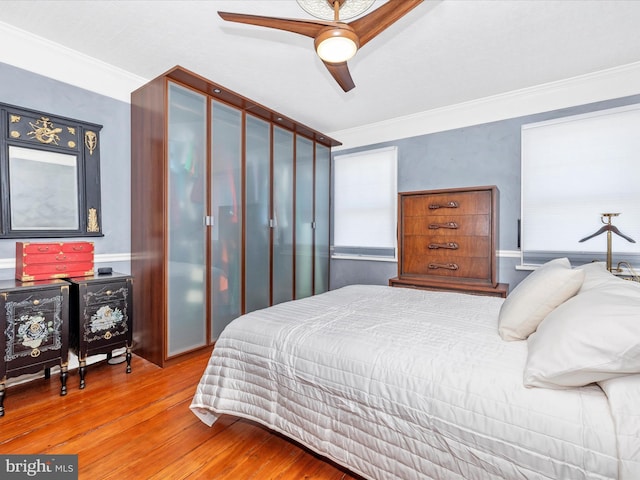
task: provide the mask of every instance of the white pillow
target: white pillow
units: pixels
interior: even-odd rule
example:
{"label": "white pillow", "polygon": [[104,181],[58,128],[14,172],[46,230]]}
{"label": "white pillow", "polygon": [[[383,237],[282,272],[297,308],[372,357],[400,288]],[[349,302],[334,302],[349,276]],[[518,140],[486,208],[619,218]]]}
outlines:
{"label": "white pillow", "polygon": [[594,262],[575,267],[578,270],[583,270],[585,273],[585,277],[582,285],[579,291],[579,293],[589,290],[605,283],[616,277],[612,273],[607,270],[605,262]]}
{"label": "white pillow", "polygon": [[502,305],[499,314],[499,333],[502,339],[508,341],[527,339],[530,334],[534,332],[542,320],[559,305],[576,294],[581,287],[585,274],[583,270],[572,269],[569,260],[565,258],[559,258],[546,263],[527,276],[508,296]]}
{"label": "white pillow", "polygon": [[566,388],[586,385],[591,383],[634,373],[640,373],[640,283],[623,280],[611,275],[609,281],[575,296],[549,314],[528,339],[528,355],[524,372],[524,384],[528,387]]}

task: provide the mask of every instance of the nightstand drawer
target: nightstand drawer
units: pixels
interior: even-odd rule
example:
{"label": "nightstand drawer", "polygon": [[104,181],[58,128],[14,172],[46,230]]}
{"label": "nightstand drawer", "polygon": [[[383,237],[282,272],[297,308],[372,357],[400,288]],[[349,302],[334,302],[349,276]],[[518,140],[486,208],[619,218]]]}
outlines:
{"label": "nightstand drawer", "polygon": [[130,290],[127,281],[115,281],[111,283],[99,284],[88,284],[84,296],[84,309],[80,313],[82,321],[82,327],[80,331],[81,342],[87,342],[89,350],[102,345],[106,346],[115,343],[124,343],[131,331],[128,310],[128,298]]}

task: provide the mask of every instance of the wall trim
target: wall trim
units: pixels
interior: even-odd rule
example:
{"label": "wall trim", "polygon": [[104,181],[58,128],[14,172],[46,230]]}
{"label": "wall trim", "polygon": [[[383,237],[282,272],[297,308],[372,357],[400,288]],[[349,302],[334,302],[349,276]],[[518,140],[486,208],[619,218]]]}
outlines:
{"label": "wall trim", "polygon": [[[116,253],[112,254],[94,254],[94,264],[99,264],[113,262],[129,262],[131,259],[131,253]],[[16,263],[14,258],[4,258],[0,260],[0,270],[5,269],[15,269]]]}
{"label": "wall trim", "polygon": [[116,99],[130,104],[130,93],[149,81],[148,80],[79,52],[0,21],[0,43],[8,47],[0,49],[0,61],[16,67]]}
{"label": "wall trim", "polygon": [[342,142],[342,146],[334,147],[332,152],[368,145],[372,145],[390,141],[507,119],[564,108],[633,95],[640,93],[640,62],[628,64],[588,74],[496,95],[458,104],[447,106],[384,121],[328,133],[330,137],[335,138]]}

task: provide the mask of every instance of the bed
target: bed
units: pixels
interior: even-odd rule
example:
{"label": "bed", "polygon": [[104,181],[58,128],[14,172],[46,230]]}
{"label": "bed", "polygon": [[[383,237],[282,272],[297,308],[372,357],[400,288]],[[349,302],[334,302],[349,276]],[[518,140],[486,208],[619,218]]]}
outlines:
{"label": "bed", "polygon": [[[190,407],[205,424],[211,425],[223,414],[252,419],[368,479],[603,479],[636,480],[640,477],[640,370],[634,362],[640,362],[640,284],[632,285],[599,269],[579,269],[563,266],[562,270],[581,273],[563,300],[544,268],[533,273],[505,299],[464,294],[357,284],[243,315],[232,322],[219,337]],[[602,293],[623,291],[625,301],[615,298],[611,302],[630,306],[613,312],[627,330],[617,332],[616,347],[624,349],[624,359],[612,366],[597,358],[597,367],[592,366],[593,351],[582,352],[589,358],[559,359],[566,351],[588,350],[581,332],[575,341],[557,330],[575,328],[576,307],[581,327],[605,338],[607,319],[596,319],[606,310],[589,304]],[[526,311],[525,305],[536,300],[545,307],[532,310],[543,319],[523,339],[511,339],[509,312]],[[598,342],[613,343],[598,337],[594,348],[603,350]]]}

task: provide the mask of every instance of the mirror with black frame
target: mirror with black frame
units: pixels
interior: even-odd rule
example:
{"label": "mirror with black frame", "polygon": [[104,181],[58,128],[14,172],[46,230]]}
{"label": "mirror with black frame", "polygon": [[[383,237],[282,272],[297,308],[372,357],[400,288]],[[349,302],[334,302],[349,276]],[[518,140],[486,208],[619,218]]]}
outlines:
{"label": "mirror with black frame", "polygon": [[25,238],[101,236],[100,150],[99,133],[102,126],[4,104],[0,104],[3,135],[0,153],[0,171],[2,178],[0,185],[0,238]]}

